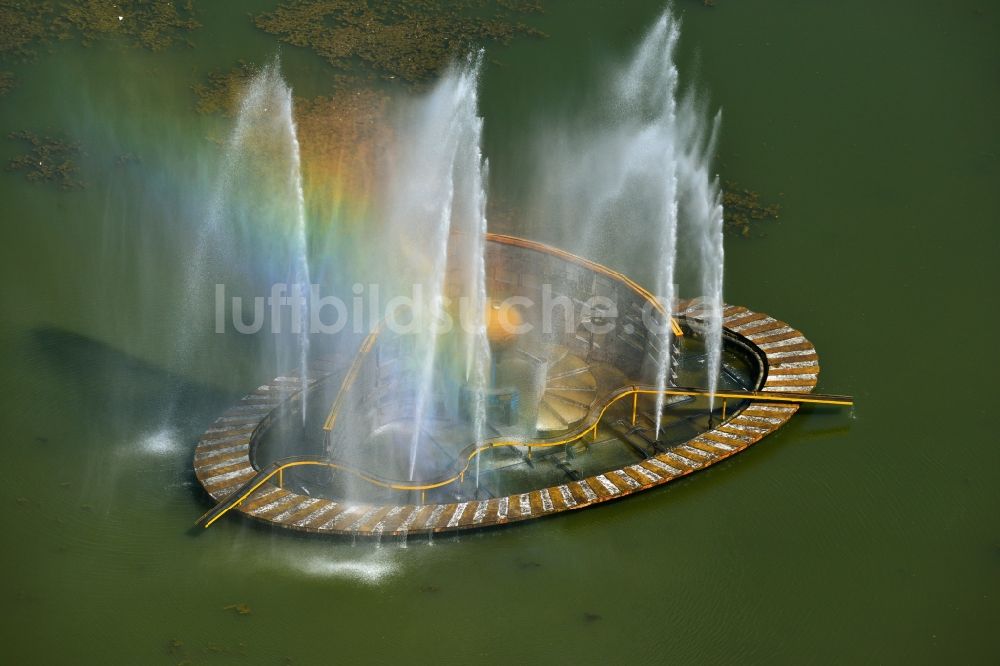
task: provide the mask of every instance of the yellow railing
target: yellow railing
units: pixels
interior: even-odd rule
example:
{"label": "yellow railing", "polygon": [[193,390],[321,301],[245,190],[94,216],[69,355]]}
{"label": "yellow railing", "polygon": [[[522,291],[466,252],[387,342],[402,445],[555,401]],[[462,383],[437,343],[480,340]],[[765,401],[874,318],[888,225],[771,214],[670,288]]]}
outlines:
{"label": "yellow railing", "polygon": [[[330,460],[295,459],[276,463],[272,469],[262,471],[197,521],[206,528],[234,507],[238,506],[269,480],[277,475],[282,486],[284,469],[302,466],[323,466],[345,472],[376,486],[401,491],[427,491],[462,481],[473,460],[483,452],[500,447],[527,447],[529,458],[532,449],[567,445],[580,440],[591,433],[595,433],[608,408],[622,399],[633,396],[632,423],[635,424],[639,397],[649,395],[705,397],[709,395],[708,391],[692,388],[673,388],[661,390],[654,387],[633,385],[619,389],[607,399],[598,411],[592,411],[584,425],[566,437],[535,440],[497,439],[484,441],[482,445],[469,447],[460,454],[465,456],[465,462],[461,469],[449,477],[426,483],[401,482],[382,478],[367,472]],[[839,406],[853,406],[853,398],[848,396],[819,394],[752,391],[715,392],[714,397],[723,400],[723,419],[725,420],[726,400],[731,400]]]}
{"label": "yellow railing", "polygon": [[[485,238],[489,241],[530,249],[560,257],[571,263],[583,266],[593,271],[612,278],[626,285],[645,299],[661,314],[665,314],[665,309],[657,297],[630,278],[623,274],[600,264],[560,249],[542,243],[504,234],[487,233]],[[675,336],[682,337],[684,334],[676,318],[671,317],[671,329]]]}
{"label": "yellow railing", "polygon": [[379,324],[370,332],[363,342],[360,348],[342,382],[341,386],[324,423],[323,429],[328,432],[332,430],[341,405],[350,387],[353,383],[358,373],[365,358],[372,348],[380,332],[381,324]]}

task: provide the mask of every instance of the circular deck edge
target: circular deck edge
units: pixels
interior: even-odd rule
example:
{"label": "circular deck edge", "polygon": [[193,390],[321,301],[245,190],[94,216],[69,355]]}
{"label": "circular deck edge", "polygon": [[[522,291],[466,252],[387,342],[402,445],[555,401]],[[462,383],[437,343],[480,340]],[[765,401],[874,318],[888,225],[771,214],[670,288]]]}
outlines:
{"label": "circular deck edge", "polygon": [[[243,515],[269,524],[305,532],[376,537],[487,528],[589,507],[663,485],[722,461],[751,446],[786,423],[797,410],[797,404],[754,401],[716,427],[666,452],[637,463],[572,482],[497,498],[446,504],[388,505],[341,502],[298,494],[268,482],[236,507]],[[200,484],[215,502],[223,500],[258,472],[251,459],[252,444],[263,434],[282,405],[301,396],[302,382],[298,376],[281,376],[255,390],[218,418],[197,442],[193,469]],[[763,391],[808,392],[815,388],[820,370],[816,350],[801,332],[774,318],[739,306],[725,306],[722,320],[726,330],[760,352],[766,363]],[[682,305],[678,317],[698,319],[703,307],[697,300]],[[329,369],[318,367],[307,384],[314,385],[329,374]]]}

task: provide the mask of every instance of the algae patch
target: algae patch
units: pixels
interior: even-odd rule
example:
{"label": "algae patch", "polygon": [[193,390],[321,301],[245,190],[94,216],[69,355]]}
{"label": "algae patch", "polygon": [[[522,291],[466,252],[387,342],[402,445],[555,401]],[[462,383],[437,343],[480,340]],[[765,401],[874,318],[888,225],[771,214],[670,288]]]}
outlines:
{"label": "algae patch", "polygon": [[730,181],[725,183],[723,189],[724,227],[726,231],[739,234],[745,237],[750,236],[752,229],[757,227],[759,222],[778,219],[782,207],[778,204],[766,204],[761,202],[759,194],[742,186]]}
{"label": "algae patch", "polygon": [[195,107],[198,113],[205,114],[219,113],[226,116],[232,116],[235,112],[242,94],[248,82],[257,73],[258,68],[251,64],[241,60],[236,66],[228,70],[214,70],[208,73],[204,81],[196,83],[192,86],[196,99]]}
{"label": "algae patch", "polygon": [[253,17],[257,27],[289,44],[310,49],[343,73],[356,72],[358,68],[385,79],[398,79],[411,84],[427,81],[459,53],[488,42],[507,43],[517,36],[543,36],[540,32],[518,20],[524,15],[542,11],[535,3],[488,0],[368,0],[360,3],[355,0],[289,0],[273,10]]}
{"label": "algae patch", "polygon": [[60,22],[64,29],[61,37],[68,38],[77,35],[85,46],[102,38],[116,36],[124,37],[129,43],[154,51],[160,51],[177,44],[193,45],[186,34],[199,28],[200,24],[194,19],[195,11],[192,1],[182,2],[166,2],[159,0],[118,0],[114,3],[103,0],[77,0],[61,5]]}
{"label": "algae patch", "polygon": [[22,172],[29,181],[51,183],[64,190],[81,189],[85,184],[78,177],[78,167],[74,160],[82,154],[80,144],[57,137],[40,135],[28,131],[17,131],[9,134],[8,138],[20,143],[26,148],[26,152],[10,160],[8,164],[8,170]]}

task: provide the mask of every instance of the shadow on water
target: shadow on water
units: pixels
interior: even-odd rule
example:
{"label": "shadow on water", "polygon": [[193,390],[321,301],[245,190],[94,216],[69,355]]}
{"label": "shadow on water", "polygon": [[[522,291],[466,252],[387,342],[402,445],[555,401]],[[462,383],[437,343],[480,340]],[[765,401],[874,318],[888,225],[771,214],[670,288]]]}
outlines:
{"label": "shadow on water", "polygon": [[88,336],[55,326],[40,326],[28,331],[28,344],[32,356],[46,362],[47,368],[85,408],[114,415],[127,415],[130,422],[141,428],[161,425],[165,414],[172,412],[175,416],[171,426],[184,430],[189,425],[206,423],[234,400],[234,396],[196,381],[180,376]]}
{"label": "shadow on water", "polygon": [[60,392],[67,404],[53,405],[53,409],[78,414],[77,436],[65,441],[72,447],[63,453],[74,460],[81,443],[91,451],[104,450],[106,455],[96,457],[112,465],[112,470],[122,473],[130,470],[148,473],[154,467],[163,469],[168,476],[160,477],[193,499],[192,506],[209,506],[211,502],[195,479],[191,463],[195,442],[211,421],[235,401],[236,397],[218,389],[173,373],[94,338],[55,326],[39,326],[28,331],[25,337],[26,352],[37,361],[38,369],[61,387]]}

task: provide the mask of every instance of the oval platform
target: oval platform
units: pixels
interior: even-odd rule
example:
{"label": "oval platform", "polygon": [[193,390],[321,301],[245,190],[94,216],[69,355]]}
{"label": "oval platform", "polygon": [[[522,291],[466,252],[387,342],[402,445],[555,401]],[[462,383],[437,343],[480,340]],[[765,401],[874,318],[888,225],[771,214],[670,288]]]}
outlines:
{"label": "oval platform", "polygon": [[[485,528],[581,509],[657,487],[732,457],[782,426],[798,410],[798,404],[754,399],[710,430],[641,462],[574,481],[507,496],[445,504],[368,504],[336,501],[299,494],[278,486],[273,477],[245,496],[233,509],[255,520],[295,530],[318,533],[379,537]],[[254,446],[284,403],[298,398],[302,389],[299,377],[279,377],[257,389],[216,420],[197,444],[193,468],[201,485],[216,503],[224,501],[261,473],[251,460]],[[807,393],[815,388],[820,370],[815,349],[800,331],[777,319],[736,305],[724,308],[724,328],[757,352],[765,364],[762,392]],[[699,319],[700,305],[694,301],[682,306],[676,317],[681,321]],[[309,383],[321,381],[326,374],[321,368]]]}

